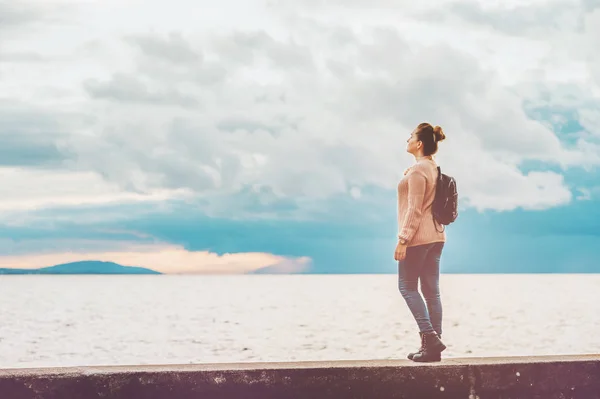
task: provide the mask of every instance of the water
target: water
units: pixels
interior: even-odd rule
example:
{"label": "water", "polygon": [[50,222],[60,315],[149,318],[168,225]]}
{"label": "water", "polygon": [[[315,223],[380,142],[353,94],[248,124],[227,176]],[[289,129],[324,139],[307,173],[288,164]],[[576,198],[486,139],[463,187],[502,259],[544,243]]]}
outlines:
{"label": "water", "polygon": [[[95,365],[173,364],[228,362],[378,359],[402,358],[419,345],[415,324],[398,292],[395,275],[286,276],[0,276],[0,368]],[[600,275],[443,275],[441,284],[445,315],[444,340],[448,346],[445,357],[545,355],[600,353]]]}

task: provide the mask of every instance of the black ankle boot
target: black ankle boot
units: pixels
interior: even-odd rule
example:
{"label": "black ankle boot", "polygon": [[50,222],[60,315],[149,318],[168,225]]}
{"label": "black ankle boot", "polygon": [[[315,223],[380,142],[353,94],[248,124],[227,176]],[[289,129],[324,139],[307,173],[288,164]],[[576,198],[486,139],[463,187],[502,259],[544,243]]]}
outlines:
{"label": "black ankle boot", "polygon": [[445,350],[446,347],[435,332],[429,332],[423,334],[423,349],[421,352],[414,354],[412,360],[416,362],[434,362],[441,361],[441,352]]}
{"label": "black ankle boot", "polygon": [[[418,353],[422,353],[424,349],[424,341],[423,334],[424,333],[420,332],[419,333],[421,340],[421,346],[418,351],[419,352],[413,352],[408,354],[407,358],[411,360],[413,359],[414,355],[416,355]],[[441,359],[441,353],[438,357],[437,361],[440,361]],[[442,336],[441,334],[438,334],[439,339],[441,340]]]}
{"label": "black ankle boot", "polygon": [[409,353],[407,357],[408,359],[412,360],[414,356],[415,355],[422,352],[424,349],[424,337],[422,332],[419,332],[421,343],[421,345],[418,351]]}

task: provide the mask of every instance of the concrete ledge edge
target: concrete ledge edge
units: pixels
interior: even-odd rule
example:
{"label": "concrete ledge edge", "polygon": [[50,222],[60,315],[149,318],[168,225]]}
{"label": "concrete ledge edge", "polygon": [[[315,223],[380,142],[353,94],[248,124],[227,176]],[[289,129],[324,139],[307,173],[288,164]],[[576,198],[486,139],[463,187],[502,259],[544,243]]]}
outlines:
{"label": "concrete ledge edge", "polygon": [[235,371],[309,369],[371,368],[378,367],[397,367],[401,368],[459,366],[506,365],[546,363],[583,362],[600,362],[600,354],[587,354],[583,355],[522,356],[504,357],[483,357],[453,358],[445,359],[437,363],[416,363],[409,360],[400,359],[380,360],[344,360],[322,361],[276,362],[255,362],[221,363],[135,365],[78,366],[70,367],[13,368],[0,369],[0,377],[11,375],[54,374],[80,374],[103,373],[142,372],[168,372],[223,371],[228,370]]}

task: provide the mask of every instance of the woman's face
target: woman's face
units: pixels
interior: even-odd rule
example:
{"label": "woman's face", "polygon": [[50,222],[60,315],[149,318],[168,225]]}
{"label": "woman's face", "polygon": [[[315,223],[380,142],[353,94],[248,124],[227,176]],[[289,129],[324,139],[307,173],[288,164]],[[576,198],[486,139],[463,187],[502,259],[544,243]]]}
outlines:
{"label": "woman's face", "polygon": [[419,141],[415,131],[413,131],[407,141],[407,144],[406,151],[411,154],[416,155],[421,147],[423,143]]}

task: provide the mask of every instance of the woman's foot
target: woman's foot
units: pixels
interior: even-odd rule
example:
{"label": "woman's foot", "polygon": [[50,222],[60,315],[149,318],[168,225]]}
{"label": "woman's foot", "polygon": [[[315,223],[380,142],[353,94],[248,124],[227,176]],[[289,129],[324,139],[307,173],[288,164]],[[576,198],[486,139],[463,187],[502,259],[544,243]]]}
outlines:
{"label": "woman's foot", "polygon": [[421,345],[418,351],[409,353],[407,357],[408,359],[412,360],[414,356],[415,355],[422,352],[424,349],[424,337],[422,332],[419,332],[421,343]]}
{"label": "woman's foot", "polygon": [[[417,352],[413,352],[408,354],[407,358],[411,360],[413,360],[413,358],[416,354],[421,353],[423,352],[424,348],[424,340],[423,333],[421,332],[419,332],[420,337],[421,341],[421,346]],[[437,362],[441,360],[441,352],[438,356]],[[438,334],[439,339],[441,340],[442,335],[440,334]]]}
{"label": "woman's foot", "polygon": [[413,355],[412,360],[416,362],[437,362],[441,361],[441,354],[446,348],[446,347],[435,332],[428,332],[422,334],[423,344],[423,350]]}

